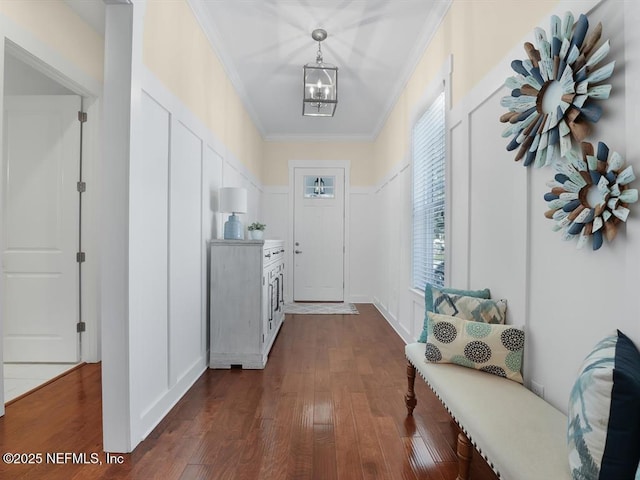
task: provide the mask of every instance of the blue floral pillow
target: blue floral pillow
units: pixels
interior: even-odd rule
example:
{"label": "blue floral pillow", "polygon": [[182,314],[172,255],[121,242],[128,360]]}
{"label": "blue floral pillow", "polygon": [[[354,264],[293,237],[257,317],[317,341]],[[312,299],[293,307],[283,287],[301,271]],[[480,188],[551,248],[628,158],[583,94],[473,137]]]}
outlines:
{"label": "blue floral pillow", "polygon": [[524,346],[524,331],[509,325],[493,324],[428,312],[430,324],[425,350],[425,357],[427,362],[440,363],[451,363],[493,374],[518,382],[523,383],[521,372]]}
{"label": "blue floral pillow", "polygon": [[602,340],[585,359],[571,392],[568,413],[568,432],[569,462],[573,478],[583,480],[639,479],[640,447],[640,354],[632,341],[618,330],[617,333]]}
{"label": "blue floral pillow", "polygon": [[424,293],[425,299],[425,313],[422,333],[417,342],[426,343],[429,322],[428,315],[429,312],[434,312],[434,302],[438,301],[441,294],[461,295],[478,298],[489,299],[491,294],[489,289],[487,288],[480,290],[462,290],[458,289],[437,287],[427,282]]}

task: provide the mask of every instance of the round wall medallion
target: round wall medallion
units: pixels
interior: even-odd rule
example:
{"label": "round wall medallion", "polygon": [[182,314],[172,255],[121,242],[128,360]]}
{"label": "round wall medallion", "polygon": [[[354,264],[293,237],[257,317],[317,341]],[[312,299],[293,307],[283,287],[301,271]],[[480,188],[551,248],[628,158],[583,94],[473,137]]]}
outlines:
{"label": "round wall medallion", "polygon": [[568,162],[556,162],[555,167],[558,172],[548,185],[552,190],[544,195],[550,209],[545,213],[546,217],[555,221],[554,230],[563,231],[563,238],[569,240],[578,236],[577,248],[582,248],[591,236],[593,240],[593,250],[597,250],[603,245],[603,236],[610,242],[616,236],[618,224],[626,221],[629,214],[628,205],[638,201],[638,190],[629,188],[628,184],[635,180],[632,165],[624,167],[624,159],[616,152],[610,153],[606,144],[599,142],[595,156],[592,143],[582,142],[582,158],[570,151],[567,156]]}
{"label": "round wall medallion", "polygon": [[589,25],[587,17],[583,13],[575,23],[572,13],[567,12],[563,20],[556,16],[551,17],[551,38],[548,42],[546,31],[540,28],[535,29],[535,46],[528,42],[523,45],[528,57],[524,60],[514,60],[510,65],[517,75],[506,79],[505,86],[511,90],[511,95],[502,98],[501,105],[510,111],[500,116],[500,121],[509,124],[502,134],[504,138],[513,137],[506,149],[512,151],[518,149],[515,160],[523,160],[523,166],[533,165],[537,167],[549,165],[558,151],[565,158],[572,147],[572,142],[581,143],[590,132],[592,124],[598,121],[602,114],[602,107],[595,101],[607,99],[610,95],[611,84],[601,84],[612,75],[615,65],[613,61],[603,66],[599,66],[610,51],[609,40],[600,42],[603,27],[600,23],[588,33]]}

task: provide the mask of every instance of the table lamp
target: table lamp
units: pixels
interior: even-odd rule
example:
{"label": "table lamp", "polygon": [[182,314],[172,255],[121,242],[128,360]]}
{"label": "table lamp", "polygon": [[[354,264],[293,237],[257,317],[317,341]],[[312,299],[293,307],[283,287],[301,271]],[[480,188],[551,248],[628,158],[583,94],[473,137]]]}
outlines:
{"label": "table lamp", "polygon": [[219,189],[219,211],[225,213],[231,213],[230,217],[224,225],[224,239],[244,239],[244,230],[243,225],[236,214],[247,212],[247,189],[239,187],[224,187]]}

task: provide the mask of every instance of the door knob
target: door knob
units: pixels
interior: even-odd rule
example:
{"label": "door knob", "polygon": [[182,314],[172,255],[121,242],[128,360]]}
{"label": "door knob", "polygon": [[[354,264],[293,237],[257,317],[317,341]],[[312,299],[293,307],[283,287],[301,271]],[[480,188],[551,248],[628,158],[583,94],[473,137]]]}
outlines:
{"label": "door knob", "polygon": [[294,254],[295,252],[295,254],[299,254],[303,252],[300,250],[295,250]]}

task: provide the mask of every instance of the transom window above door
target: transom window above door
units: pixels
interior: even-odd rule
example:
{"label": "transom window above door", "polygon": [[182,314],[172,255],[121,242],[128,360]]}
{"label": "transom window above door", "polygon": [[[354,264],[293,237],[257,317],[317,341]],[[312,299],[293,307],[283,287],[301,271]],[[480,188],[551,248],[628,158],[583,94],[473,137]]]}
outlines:
{"label": "transom window above door", "polygon": [[335,197],[335,176],[321,176],[305,175],[303,178],[304,185],[303,186],[304,198],[329,198],[331,199]]}

